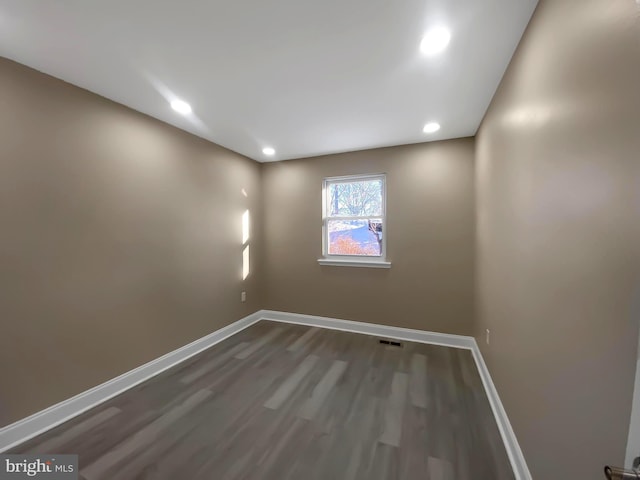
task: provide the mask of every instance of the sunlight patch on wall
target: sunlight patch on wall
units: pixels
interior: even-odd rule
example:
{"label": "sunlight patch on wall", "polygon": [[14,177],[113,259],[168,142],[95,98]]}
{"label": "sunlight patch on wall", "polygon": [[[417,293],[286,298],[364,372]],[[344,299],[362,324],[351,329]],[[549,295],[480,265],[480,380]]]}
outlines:
{"label": "sunlight patch on wall", "polygon": [[249,244],[250,234],[250,211],[247,209],[242,215],[241,221],[242,233],[242,244],[243,248],[242,259],[242,279],[245,280],[248,276],[250,272],[250,253],[249,255],[250,248]]}
{"label": "sunlight patch on wall", "polygon": [[247,210],[243,213],[242,218],[242,245],[246,244],[249,239],[250,232],[249,231],[249,224],[250,226],[249,219],[249,210]]}
{"label": "sunlight patch on wall", "polygon": [[248,276],[250,272],[250,256],[249,252],[250,248],[249,245],[246,245],[243,251],[243,263],[242,267],[243,273],[243,280],[245,280]]}

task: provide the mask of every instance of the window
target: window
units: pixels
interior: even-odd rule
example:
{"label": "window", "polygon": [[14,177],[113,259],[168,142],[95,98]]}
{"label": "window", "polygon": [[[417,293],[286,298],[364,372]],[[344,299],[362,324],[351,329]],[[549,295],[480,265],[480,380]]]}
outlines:
{"label": "window", "polygon": [[386,248],[385,211],[385,175],[368,175],[328,178],[323,181],[323,259],[319,260],[320,264],[389,267],[389,263],[385,261]]}

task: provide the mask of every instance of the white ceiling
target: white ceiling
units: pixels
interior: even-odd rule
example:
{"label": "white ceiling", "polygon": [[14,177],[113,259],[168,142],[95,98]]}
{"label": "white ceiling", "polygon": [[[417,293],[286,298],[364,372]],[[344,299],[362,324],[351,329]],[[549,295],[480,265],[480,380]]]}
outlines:
{"label": "white ceiling", "polygon": [[[99,94],[260,161],[277,160],[474,135],[538,0],[49,0],[0,0],[0,54]],[[435,57],[426,57],[418,48],[424,33],[434,25],[447,25],[452,35],[448,49]],[[172,110],[167,100],[180,98],[192,104],[193,114],[183,117]],[[442,129],[428,136],[421,129],[429,121],[440,122]],[[266,145],[276,148],[276,155],[267,159],[260,150]]]}

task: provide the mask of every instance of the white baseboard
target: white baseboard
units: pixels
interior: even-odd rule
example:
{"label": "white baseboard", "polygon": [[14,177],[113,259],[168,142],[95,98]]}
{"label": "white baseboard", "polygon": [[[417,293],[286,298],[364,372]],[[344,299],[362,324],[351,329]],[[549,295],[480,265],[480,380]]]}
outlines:
{"label": "white baseboard", "polygon": [[258,311],[250,315],[195,341],[93,388],[32,415],[0,429],[0,453],[5,451],[81,414],[86,411],[106,401],[180,363],[259,321],[262,316],[262,311]]}
{"label": "white baseboard", "polygon": [[472,353],[495,418],[504,444],[514,472],[516,480],[533,480],[525,459],[502,403],[480,350],[474,338],[473,340],[474,345],[472,349]]}
{"label": "white baseboard", "polygon": [[471,337],[458,335],[446,334],[375,324],[324,317],[267,310],[262,310],[262,319],[297,324],[370,335],[416,342],[468,349],[472,349],[476,341]]}
{"label": "white baseboard", "polygon": [[637,362],[634,390],[632,405],[628,438],[625,459],[625,467],[631,469],[633,466],[634,459],[640,455],[640,344],[637,352],[639,356]]}
{"label": "white baseboard", "polygon": [[275,311],[262,310],[262,319],[352,332],[402,340],[468,349],[471,351],[488,398],[512,467],[516,480],[532,480],[527,464],[491,377],[478,346],[474,337],[446,334],[359,322],[336,319],[332,318]]}
{"label": "white baseboard", "polygon": [[204,337],[104,383],[28,417],[0,429],[0,453],[5,451],[67,421],[121,393],[178,364],[250,326],[260,320],[267,320],[304,325],[416,342],[425,343],[471,350],[517,480],[532,480],[523,455],[478,346],[474,338],[466,336],[446,334],[316,316],[266,310],[260,310]]}

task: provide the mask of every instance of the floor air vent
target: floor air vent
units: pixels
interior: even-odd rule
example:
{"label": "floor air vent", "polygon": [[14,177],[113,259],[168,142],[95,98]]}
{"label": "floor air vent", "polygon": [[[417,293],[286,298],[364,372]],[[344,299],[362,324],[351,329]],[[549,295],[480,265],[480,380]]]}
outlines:
{"label": "floor air vent", "polygon": [[388,340],[380,339],[379,342],[381,344],[397,347],[402,347],[402,343],[397,341]]}

